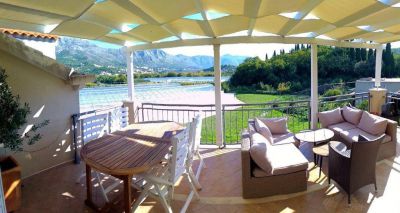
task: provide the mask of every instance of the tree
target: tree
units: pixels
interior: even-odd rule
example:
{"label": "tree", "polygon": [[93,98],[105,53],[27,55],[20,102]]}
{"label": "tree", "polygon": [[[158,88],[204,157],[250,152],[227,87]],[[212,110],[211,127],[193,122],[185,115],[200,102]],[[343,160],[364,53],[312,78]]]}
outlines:
{"label": "tree", "polygon": [[365,48],[361,48],[360,53],[361,57],[360,55],[362,61],[366,61],[367,57],[367,52]]}
{"label": "tree", "polygon": [[371,49],[368,49],[367,60],[369,61],[374,59],[374,54],[373,49],[369,48]]}
{"label": "tree", "polygon": [[355,51],[355,61],[357,62],[361,61],[361,53],[360,48],[356,48]]}
{"label": "tree", "polygon": [[350,48],[349,53],[349,57],[351,61],[355,61],[356,59],[355,54],[356,56],[355,49],[354,48]]}
{"label": "tree", "polygon": [[395,67],[395,63],[393,54],[391,48],[391,44],[389,43],[387,44],[382,56],[383,64],[384,65],[382,71],[385,77],[394,77]]}
{"label": "tree", "polygon": [[0,67],[0,132],[0,144],[4,144],[4,147],[13,151],[22,151],[24,143],[25,141],[29,146],[35,143],[41,139],[41,134],[37,133],[40,128],[48,124],[50,122],[46,120],[41,123],[33,125],[27,132],[21,135],[19,132],[21,127],[23,127],[27,122],[27,117],[30,113],[30,108],[27,103],[21,104],[19,96],[14,96],[11,91],[10,87],[6,81],[7,75],[5,74],[5,70]]}

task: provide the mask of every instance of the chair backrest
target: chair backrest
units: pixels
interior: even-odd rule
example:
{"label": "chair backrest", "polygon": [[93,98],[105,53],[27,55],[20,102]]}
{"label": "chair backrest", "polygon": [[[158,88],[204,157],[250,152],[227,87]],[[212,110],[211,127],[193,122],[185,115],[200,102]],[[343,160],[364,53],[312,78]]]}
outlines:
{"label": "chair backrest", "polygon": [[190,147],[192,152],[194,152],[198,150],[201,141],[202,119],[200,113],[193,118],[193,120],[190,125],[191,132],[190,133]]}
{"label": "chair backrest", "polygon": [[172,146],[171,155],[169,158],[169,171],[170,177],[168,177],[169,181],[173,183],[175,183],[182,175],[185,171],[186,169],[185,164],[188,156],[189,148],[189,138],[190,128],[187,128],[183,130],[183,131],[172,137]]}
{"label": "chair backrest", "polygon": [[[351,160],[350,168],[352,172],[352,178],[358,179],[375,174],[375,171],[377,156],[381,142],[384,140],[385,134],[376,139],[372,141],[364,140],[360,140],[357,142],[353,142],[351,147],[351,151],[350,162]],[[364,138],[361,136],[360,134],[360,138]]]}

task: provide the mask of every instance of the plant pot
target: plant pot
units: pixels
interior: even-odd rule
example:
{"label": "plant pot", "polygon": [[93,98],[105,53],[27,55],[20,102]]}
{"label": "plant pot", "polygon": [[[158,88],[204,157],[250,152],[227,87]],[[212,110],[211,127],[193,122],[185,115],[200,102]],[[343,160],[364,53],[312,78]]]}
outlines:
{"label": "plant pot", "polygon": [[7,212],[12,212],[18,210],[21,206],[21,168],[17,161],[11,156],[7,156],[5,157],[1,157],[0,159],[1,173],[5,200]]}

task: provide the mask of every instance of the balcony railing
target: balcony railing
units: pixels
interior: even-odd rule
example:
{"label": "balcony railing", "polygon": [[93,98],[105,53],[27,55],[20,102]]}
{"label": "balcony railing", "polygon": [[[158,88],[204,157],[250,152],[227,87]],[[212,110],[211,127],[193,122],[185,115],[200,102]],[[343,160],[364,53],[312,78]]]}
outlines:
{"label": "balcony railing", "polygon": [[[295,133],[310,128],[310,101],[306,99],[305,100],[285,101],[274,101],[265,103],[247,104],[222,104],[224,145],[235,144],[239,144],[241,131],[247,127],[249,119],[256,117],[288,117],[288,129]],[[198,113],[203,117],[201,144],[216,144],[216,132],[215,105],[201,105],[169,104],[144,103],[135,110],[135,122],[164,121],[174,121],[183,124],[189,123]],[[77,151],[81,145],[91,140],[124,127],[128,124],[128,109],[118,106],[117,107],[95,110],[73,115],[72,118],[74,147]],[[349,104],[358,108],[365,110],[369,109],[369,93],[352,94],[326,97],[321,98],[319,104],[319,111],[329,110]],[[400,100],[394,94],[388,94],[388,100]],[[75,161],[79,163],[79,155],[75,152]]]}
{"label": "balcony railing", "polygon": [[[243,129],[247,127],[247,120],[256,117],[288,117],[288,129],[293,132],[297,132],[310,128],[310,102],[306,98],[305,100],[285,101],[276,101],[264,103],[248,104],[222,104],[224,144],[238,144],[240,140],[240,134]],[[137,108],[137,112],[136,121],[140,122],[149,121],[167,120],[182,123],[190,122],[193,117],[197,114],[201,114],[203,119],[201,144],[216,144],[215,129],[215,105],[200,105],[168,104],[144,103]],[[365,110],[369,109],[369,93],[358,93],[353,94],[325,97],[320,98],[319,109],[321,111],[329,110],[349,104],[358,108]]]}

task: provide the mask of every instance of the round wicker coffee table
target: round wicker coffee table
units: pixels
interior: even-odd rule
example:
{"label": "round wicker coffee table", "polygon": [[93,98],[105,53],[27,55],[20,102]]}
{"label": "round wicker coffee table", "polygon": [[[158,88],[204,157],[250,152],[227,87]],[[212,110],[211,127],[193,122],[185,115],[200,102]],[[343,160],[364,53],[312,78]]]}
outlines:
{"label": "round wicker coffee table", "polygon": [[295,138],[301,141],[311,143],[317,144],[321,143],[326,142],[333,138],[334,134],[334,133],[332,130],[324,128],[320,128],[322,129],[310,130],[308,130],[302,131],[296,134],[295,133]]}
{"label": "round wicker coffee table", "polygon": [[[332,130],[324,128],[320,128],[322,129],[310,130],[308,130],[302,131],[294,135],[297,140],[309,143],[313,143],[314,147],[314,148],[318,146],[318,144],[329,142],[334,136],[334,132]],[[314,152],[314,162],[316,166],[317,164],[317,156]]]}

